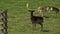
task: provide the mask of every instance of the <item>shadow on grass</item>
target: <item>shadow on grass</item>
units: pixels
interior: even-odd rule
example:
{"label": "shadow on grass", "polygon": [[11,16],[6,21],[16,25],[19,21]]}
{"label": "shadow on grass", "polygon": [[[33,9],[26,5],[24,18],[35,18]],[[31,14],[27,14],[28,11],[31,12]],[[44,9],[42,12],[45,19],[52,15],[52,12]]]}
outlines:
{"label": "shadow on grass", "polygon": [[44,30],[41,32],[50,32],[50,30]]}

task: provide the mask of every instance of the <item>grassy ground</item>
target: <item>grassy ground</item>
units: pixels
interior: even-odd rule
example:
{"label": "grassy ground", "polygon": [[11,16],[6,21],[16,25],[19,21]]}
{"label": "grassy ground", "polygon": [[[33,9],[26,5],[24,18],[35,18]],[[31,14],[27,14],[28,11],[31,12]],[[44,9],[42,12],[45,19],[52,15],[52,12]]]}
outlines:
{"label": "grassy ground", "polygon": [[[38,7],[39,6],[49,6],[60,7],[60,0],[0,0],[0,9],[8,9],[8,34],[60,34],[60,22],[59,24],[60,20],[60,17],[59,13],[56,17],[56,13],[52,14],[53,13],[48,14],[50,13],[46,14],[44,14],[50,18],[45,18],[44,21],[44,30],[49,30],[49,32],[41,32],[40,29],[40,25],[37,25],[36,30],[33,31],[32,28],[30,18],[30,14],[27,9],[26,7],[26,3],[29,3],[29,8],[33,9],[34,7],[34,9]],[[37,12],[36,14],[36,12],[33,14],[37,15],[41,15]]]}

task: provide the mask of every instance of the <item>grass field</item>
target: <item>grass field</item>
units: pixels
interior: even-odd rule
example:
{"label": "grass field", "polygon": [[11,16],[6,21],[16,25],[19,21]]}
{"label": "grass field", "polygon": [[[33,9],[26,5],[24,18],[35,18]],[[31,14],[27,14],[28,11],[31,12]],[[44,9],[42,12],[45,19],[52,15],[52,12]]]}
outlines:
{"label": "grass field", "polygon": [[[56,13],[44,14],[50,18],[45,18],[44,21],[44,30],[49,30],[49,32],[41,32],[40,29],[40,25],[37,25],[36,30],[33,31],[32,28],[30,18],[30,13],[29,13],[27,8],[26,7],[26,3],[29,3],[29,7],[30,9],[34,9],[38,7],[39,5],[42,6],[49,6],[60,7],[60,0],[0,0],[0,9],[8,9],[8,34],[60,34],[60,15],[59,13],[56,17]],[[38,15],[40,15],[37,11],[33,14],[36,15],[40,16]]]}

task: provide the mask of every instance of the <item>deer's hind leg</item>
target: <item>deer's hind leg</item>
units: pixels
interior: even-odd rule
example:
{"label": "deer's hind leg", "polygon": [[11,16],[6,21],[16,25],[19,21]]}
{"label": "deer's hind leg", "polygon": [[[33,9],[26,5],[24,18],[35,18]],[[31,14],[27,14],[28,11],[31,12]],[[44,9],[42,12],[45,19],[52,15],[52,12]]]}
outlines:
{"label": "deer's hind leg", "polygon": [[41,31],[43,31],[43,23],[40,23],[41,27]]}

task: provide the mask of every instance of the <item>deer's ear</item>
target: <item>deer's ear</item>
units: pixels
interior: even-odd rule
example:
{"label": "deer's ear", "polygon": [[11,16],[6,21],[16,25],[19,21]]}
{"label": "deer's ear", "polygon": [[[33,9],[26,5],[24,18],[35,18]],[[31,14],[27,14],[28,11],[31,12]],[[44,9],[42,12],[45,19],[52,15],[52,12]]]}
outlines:
{"label": "deer's ear", "polygon": [[27,10],[30,12],[34,12],[34,10]]}

